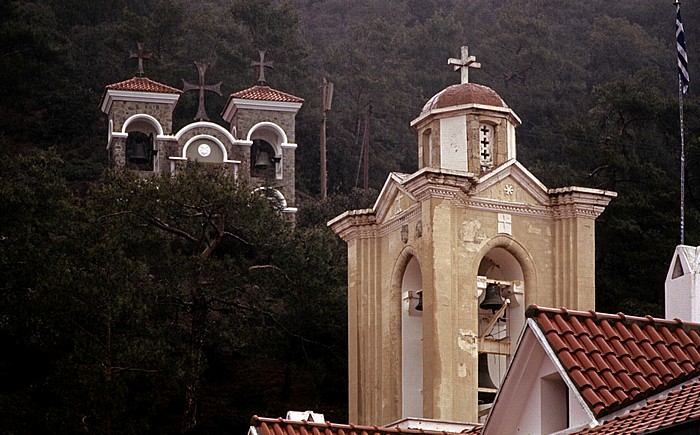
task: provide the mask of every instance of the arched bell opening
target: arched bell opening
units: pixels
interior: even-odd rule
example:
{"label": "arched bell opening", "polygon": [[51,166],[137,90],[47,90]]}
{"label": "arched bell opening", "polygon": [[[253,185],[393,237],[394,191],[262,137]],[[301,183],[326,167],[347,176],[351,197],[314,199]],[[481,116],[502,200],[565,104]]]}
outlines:
{"label": "arched bell opening", "polygon": [[415,256],[411,256],[407,264],[401,281],[402,307],[401,323],[402,349],[402,417],[423,417],[423,356],[422,275],[420,265]]}
{"label": "arched bell opening", "polygon": [[283,177],[283,163],[282,144],[286,143],[287,139],[282,129],[274,123],[266,122],[262,122],[252,127],[248,135],[249,140],[252,141],[250,157],[250,169],[251,177],[262,179],[273,179],[281,180]]}
{"label": "arched bell opening", "polygon": [[275,150],[272,144],[266,140],[262,139],[254,139],[251,148],[251,161],[250,172],[252,177],[268,179],[274,179],[275,177],[277,164],[280,163],[281,158],[276,156]]}
{"label": "arched bell opening", "polygon": [[159,133],[159,125],[154,125],[155,120],[148,117],[138,117],[134,116],[125,122],[125,128],[127,135],[125,146],[126,167],[129,169],[143,171],[153,171],[157,169],[157,149],[155,139]]}
{"label": "arched bell opening", "polygon": [[479,399],[481,405],[488,405],[493,401],[496,392],[502,381],[509,363],[512,350],[525,321],[524,314],[524,288],[525,276],[522,265],[514,255],[502,246],[490,248],[482,258],[478,266],[479,314]]}
{"label": "arched bell opening", "polygon": [[126,162],[129,169],[144,171],[153,171],[153,161],[157,151],[154,148],[154,140],[152,134],[148,134],[138,131],[129,132],[126,141]]}

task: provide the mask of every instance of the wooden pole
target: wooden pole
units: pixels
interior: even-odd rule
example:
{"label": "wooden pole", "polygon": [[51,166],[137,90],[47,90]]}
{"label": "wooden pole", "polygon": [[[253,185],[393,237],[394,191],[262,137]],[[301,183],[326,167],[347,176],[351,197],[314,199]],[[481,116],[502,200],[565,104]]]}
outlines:
{"label": "wooden pole", "polygon": [[372,108],[371,104],[366,105],[365,116],[364,135],[363,140],[363,159],[364,173],[363,188],[366,192],[368,190],[369,172],[369,122]]}
{"label": "wooden pole", "polygon": [[326,146],[326,131],[327,113],[330,111],[332,103],[333,87],[333,82],[328,82],[324,76],[322,83],[321,108],[321,120],[320,143],[320,183],[321,199],[327,199],[327,163],[326,159],[327,155]]}

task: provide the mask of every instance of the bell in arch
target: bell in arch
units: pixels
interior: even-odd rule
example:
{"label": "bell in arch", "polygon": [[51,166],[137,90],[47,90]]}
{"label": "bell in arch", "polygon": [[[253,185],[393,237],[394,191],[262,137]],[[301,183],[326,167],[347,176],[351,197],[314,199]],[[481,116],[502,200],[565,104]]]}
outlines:
{"label": "bell in arch", "polygon": [[498,387],[493,383],[488,367],[488,354],[484,353],[480,353],[478,356],[478,388],[496,389]]}
{"label": "bell in arch", "polygon": [[418,301],[416,307],[415,305],[415,310],[418,311],[423,311],[423,299],[422,290],[420,290],[416,292],[418,297]]}
{"label": "bell in arch", "polygon": [[263,169],[267,168],[270,164],[270,160],[269,155],[267,151],[259,151],[257,155],[256,160],[254,166],[257,169]]}
{"label": "bell in arch", "polygon": [[150,160],[150,148],[152,148],[152,135],[148,136],[139,132],[130,134],[130,140],[133,134],[133,140],[131,146],[131,151],[129,155],[129,162],[136,164],[147,164]]}
{"label": "bell in arch", "polygon": [[143,142],[137,142],[134,146],[129,160],[133,163],[147,163],[149,159],[147,153],[146,144]]}
{"label": "bell in arch", "polygon": [[479,306],[482,309],[488,309],[494,311],[498,310],[504,305],[504,301],[501,295],[501,290],[499,285],[495,283],[489,283],[486,288],[486,293],[484,299]]}

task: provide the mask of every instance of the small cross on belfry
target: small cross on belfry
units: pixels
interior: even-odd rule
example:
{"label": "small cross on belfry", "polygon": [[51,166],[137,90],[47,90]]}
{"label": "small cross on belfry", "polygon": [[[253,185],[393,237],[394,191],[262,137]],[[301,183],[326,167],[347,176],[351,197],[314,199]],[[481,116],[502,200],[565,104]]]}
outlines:
{"label": "small cross on belfry", "polygon": [[265,61],[265,50],[259,50],[260,61],[251,61],[251,67],[256,68],[254,67],[259,67],[259,75],[257,84],[260,86],[266,86],[265,73],[265,68],[273,69],[273,61]]}
{"label": "small cross on belfry", "polygon": [[143,67],[143,60],[151,60],[153,54],[149,53],[145,53],[144,46],[146,45],[142,42],[137,42],[137,53],[130,52],[130,59],[138,58],[138,62],[137,77],[144,77],[145,75]]}
{"label": "small cross on belfry", "polygon": [[448,65],[454,65],[454,71],[461,70],[461,83],[464,84],[469,82],[468,73],[469,68],[481,69],[481,64],[477,62],[475,56],[469,56],[467,46],[461,46],[461,59],[451,58],[448,59]]}
{"label": "small cross on belfry", "polygon": [[198,70],[199,76],[199,82],[196,86],[183,79],[183,91],[198,90],[199,92],[199,101],[197,114],[194,119],[200,121],[209,119],[205,109],[204,99],[205,91],[209,91],[214,92],[221,96],[221,87],[222,81],[214,85],[205,85],[205,74],[209,65],[205,63],[194,62]]}

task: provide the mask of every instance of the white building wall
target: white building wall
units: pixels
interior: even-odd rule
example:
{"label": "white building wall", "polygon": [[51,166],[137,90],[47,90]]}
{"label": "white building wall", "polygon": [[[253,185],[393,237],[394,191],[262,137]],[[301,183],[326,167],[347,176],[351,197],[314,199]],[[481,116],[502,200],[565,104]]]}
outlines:
{"label": "white building wall", "polygon": [[677,246],[669,266],[665,284],[665,318],[670,319],[678,318],[686,322],[700,322],[700,284],[698,258],[699,260],[700,247],[695,247],[680,245]]}
{"label": "white building wall", "polygon": [[462,171],[467,171],[467,140],[466,115],[440,119],[440,144],[441,168],[446,169]]}

